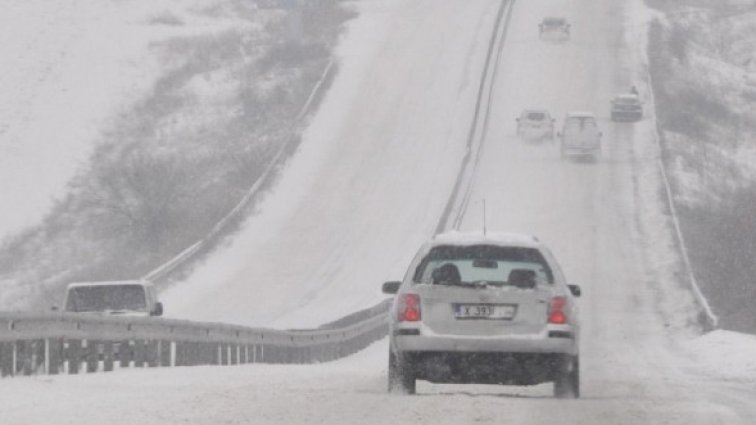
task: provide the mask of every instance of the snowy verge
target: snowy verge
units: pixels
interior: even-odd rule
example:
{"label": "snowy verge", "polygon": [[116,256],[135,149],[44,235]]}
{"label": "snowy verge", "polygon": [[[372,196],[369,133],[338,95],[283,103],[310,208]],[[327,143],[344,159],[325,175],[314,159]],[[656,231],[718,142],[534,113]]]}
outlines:
{"label": "snowy verge", "polygon": [[696,372],[712,377],[730,381],[749,383],[756,383],[756,336],[725,330],[716,330],[681,344],[681,348],[694,360],[699,368]]}

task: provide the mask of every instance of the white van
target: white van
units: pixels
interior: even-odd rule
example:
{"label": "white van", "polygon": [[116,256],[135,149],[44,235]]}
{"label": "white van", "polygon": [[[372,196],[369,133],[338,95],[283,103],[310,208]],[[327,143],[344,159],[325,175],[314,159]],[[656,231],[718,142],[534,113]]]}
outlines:
{"label": "white van", "polygon": [[588,156],[596,158],[601,154],[601,144],[602,132],[599,131],[595,115],[589,112],[569,112],[564,121],[562,131],[557,134],[561,141],[561,157]]}
{"label": "white van", "polygon": [[137,316],[161,316],[163,312],[162,303],[158,302],[155,287],[151,282],[139,280],[133,281],[109,281],[72,283],[67,286],[63,307],[63,311],[74,313],[103,314]]}

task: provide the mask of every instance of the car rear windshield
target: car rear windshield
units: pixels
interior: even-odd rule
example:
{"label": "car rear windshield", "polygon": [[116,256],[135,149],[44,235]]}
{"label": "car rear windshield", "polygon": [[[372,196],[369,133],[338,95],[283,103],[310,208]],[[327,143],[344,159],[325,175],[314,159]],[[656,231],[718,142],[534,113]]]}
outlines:
{"label": "car rear windshield", "polygon": [[597,131],[597,127],[595,119],[591,117],[571,117],[566,120],[565,125],[565,131]]}
{"label": "car rear windshield", "polygon": [[421,262],[415,271],[413,281],[416,283],[433,284],[433,272],[442,267],[454,267],[459,273],[462,285],[471,285],[477,282],[484,282],[494,285],[505,285],[512,270],[523,269],[534,271],[537,279],[553,284],[553,274],[547,262],[539,250],[533,248],[513,247],[504,247],[492,245],[477,245],[467,246],[442,245],[433,248]]}
{"label": "car rear windshield", "polygon": [[542,112],[530,112],[526,114],[526,119],[530,121],[541,121],[545,119],[546,118],[546,114]]}
{"label": "car rear windshield", "polygon": [[146,299],[144,287],[140,285],[126,285],[119,285],[85,286],[71,288],[69,291],[65,310],[72,312],[96,312],[119,311],[125,310],[134,311],[146,311]]}

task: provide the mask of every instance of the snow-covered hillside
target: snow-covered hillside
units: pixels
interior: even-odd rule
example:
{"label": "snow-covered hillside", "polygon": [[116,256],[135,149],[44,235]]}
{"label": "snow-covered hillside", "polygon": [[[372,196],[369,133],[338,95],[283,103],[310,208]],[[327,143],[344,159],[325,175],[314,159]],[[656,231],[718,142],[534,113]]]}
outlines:
{"label": "snow-covered hillside", "polygon": [[[197,2],[179,2],[168,0],[133,2],[86,0],[31,0],[5,2],[0,17],[0,103],[0,196],[5,207],[0,212],[0,239],[23,227],[36,224],[49,209],[55,198],[61,197],[69,180],[88,158],[93,144],[112,116],[150,88],[158,74],[159,67],[150,51],[150,43],[187,30],[163,22],[168,9],[175,10],[174,19],[178,19],[183,10],[195,7]],[[201,26],[190,31],[212,30]]]}

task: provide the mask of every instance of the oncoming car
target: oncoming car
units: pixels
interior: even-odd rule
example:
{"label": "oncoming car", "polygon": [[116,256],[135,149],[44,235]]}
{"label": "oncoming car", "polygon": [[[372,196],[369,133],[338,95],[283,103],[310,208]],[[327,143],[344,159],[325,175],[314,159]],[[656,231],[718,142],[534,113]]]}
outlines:
{"label": "oncoming car", "polygon": [[553,34],[560,35],[565,38],[569,38],[570,34],[570,25],[565,18],[561,17],[551,16],[549,17],[545,17],[539,25],[539,37],[543,38],[545,35],[549,35]]}
{"label": "oncoming car", "polygon": [[539,109],[527,109],[522,111],[520,117],[516,118],[517,126],[517,136],[524,140],[531,141],[540,141],[544,140],[553,141],[555,132],[554,124],[555,120],[547,110]]}
{"label": "oncoming car", "polygon": [[533,385],[554,381],[554,396],[562,398],[578,397],[580,389],[579,370],[579,321],[575,298],[580,295],[580,287],[567,284],[560,268],[549,249],[534,237],[510,234],[478,234],[453,232],[438,236],[421,247],[402,282],[388,282],[383,285],[384,293],[396,294],[390,314],[390,342],[388,379],[390,392],[415,393],[417,379],[438,383],[469,383],[515,385]]}
{"label": "oncoming car", "polygon": [[158,301],[154,285],[147,281],[137,280],[135,281],[116,281],[84,282],[72,283],[68,285],[63,304],[63,311],[73,313],[133,316],[161,316],[163,312],[163,305]]}

